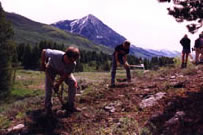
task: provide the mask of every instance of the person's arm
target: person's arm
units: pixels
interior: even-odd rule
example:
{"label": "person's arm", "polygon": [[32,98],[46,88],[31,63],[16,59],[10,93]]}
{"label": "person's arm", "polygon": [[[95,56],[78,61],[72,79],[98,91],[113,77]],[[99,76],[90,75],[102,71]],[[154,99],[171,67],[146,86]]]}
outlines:
{"label": "person's arm", "polygon": [[46,50],[44,48],[41,53],[41,70],[44,71],[45,71],[46,67],[45,60],[46,62],[46,55],[45,54]]}
{"label": "person's arm", "polygon": [[69,77],[70,74],[65,74],[61,76],[60,76],[59,80],[55,81],[54,86],[54,88],[57,92],[59,89],[59,87],[65,79]]}
{"label": "person's arm", "polygon": [[[65,74],[61,76],[60,76],[59,80],[55,82],[57,83],[54,84],[54,89],[57,90],[59,90],[59,86],[61,85],[64,80],[70,76],[70,74]],[[78,85],[77,87],[77,82],[75,82],[75,86],[77,89]]]}
{"label": "person's arm", "polygon": [[71,74],[72,72],[73,74],[76,64],[77,63],[73,63],[71,67],[69,64],[69,68],[65,70],[63,75],[60,75],[59,81],[58,79],[54,85],[55,88],[59,88],[59,87],[65,79],[67,79]]}
{"label": "person's arm", "polygon": [[126,63],[127,59],[127,55],[124,55],[123,58],[124,65]]}
{"label": "person's arm", "polygon": [[115,56],[116,64],[118,67],[120,63],[119,60],[118,55],[118,51],[115,51]]}
{"label": "person's arm", "polygon": [[129,66],[129,65],[127,61],[127,55],[124,55],[123,58],[124,66]]}
{"label": "person's arm", "polygon": [[180,43],[183,47],[183,39],[182,40],[181,38]]}

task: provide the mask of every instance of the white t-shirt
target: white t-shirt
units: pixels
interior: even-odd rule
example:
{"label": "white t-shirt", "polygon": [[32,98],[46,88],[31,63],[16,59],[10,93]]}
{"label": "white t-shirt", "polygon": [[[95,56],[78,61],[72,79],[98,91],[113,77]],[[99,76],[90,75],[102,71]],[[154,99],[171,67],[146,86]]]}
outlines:
{"label": "white t-shirt", "polygon": [[45,54],[45,56],[49,59],[49,63],[52,69],[54,69],[57,73],[62,74],[69,74],[73,72],[74,72],[75,66],[76,66],[76,62],[70,64],[66,64],[63,60],[63,59],[65,52],[58,50],[50,49],[46,49]]}

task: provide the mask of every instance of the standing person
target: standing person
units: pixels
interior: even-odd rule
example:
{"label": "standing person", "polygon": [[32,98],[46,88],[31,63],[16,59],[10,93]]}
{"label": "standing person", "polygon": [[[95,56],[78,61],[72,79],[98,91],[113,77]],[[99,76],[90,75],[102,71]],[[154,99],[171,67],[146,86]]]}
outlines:
{"label": "standing person", "polygon": [[200,53],[202,56],[203,50],[202,51],[203,45],[203,34],[199,34],[199,39],[198,37],[195,41],[194,49],[195,47],[195,64],[198,64],[200,61],[200,57],[199,59]]}
{"label": "standing person", "polygon": [[[68,111],[72,112],[77,111],[74,104],[75,97],[77,86],[77,82],[72,73],[73,73],[74,69],[76,65],[76,61],[79,57],[80,53],[78,48],[72,47],[68,47],[65,52],[57,50],[49,49],[43,49],[41,55],[41,66],[42,70],[46,72],[45,83],[45,91],[46,89],[45,98],[45,108],[46,114],[48,114],[52,113],[52,102],[51,104],[52,90],[53,88],[57,90],[64,80],[69,87],[68,92],[68,101],[62,108],[67,110]],[[55,81],[56,74],[60,76],[58,81]]]}
{"label": "standing person", "polygon": [[182,53],[182,61],[181,68],[186,68],[187,66],[188,57],[191,51],[190,48],[190,44],[191,42],[186,33],[183,38],[180,40],[180,44],[181,44],[183,48]]}
{"label": "standing person", "polygon": [[129,54],[130,44],[130,42],[126,40],[127,41],[125,41],[121,44],[115,47],[115,50],[112,57],[112,64],[111,79],[111,87],[115,87],[115,79],[117,66],[119,66],[119,64],[123,65],[126,70],[126,74],[128,82],[132,81],[131,80],[130,68],[128,63],[127,60],[127,54]]}

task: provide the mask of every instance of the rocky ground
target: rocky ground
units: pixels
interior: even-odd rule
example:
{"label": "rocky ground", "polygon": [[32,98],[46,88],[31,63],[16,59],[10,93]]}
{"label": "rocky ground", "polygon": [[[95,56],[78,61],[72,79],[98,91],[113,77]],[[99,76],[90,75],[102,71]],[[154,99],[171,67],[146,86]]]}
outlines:
{"label": "rocky ground", "polygon": [[[80,84],[83,93],[75,98],[77,107],[81,108],[82,112],[76,112],[63,116],[58,113],[61,106],[59,101],[55,98],[54,113],[52,117],[45,116],[43,108],[35,108],[26,113],[26,118],[24,118],[20,126],[18,121],[13,127],[6,131],[2,131],[2,134],[17,134],[28,135],[32,134],[63,135],[123,135],[127,134],[132,135],[203,135],[203,66],[199,65],[195,67],[193,66],[186,69],[175,68],[173,67],[155,71],[145,71],[141,74],[137,73],[133,74],[132,82],[129,83],[119,79],[115,88],[108,88],[109,80],[104,80],[100,83],[96,85],[92,84],[93,83]],[[20,127],[16,130],[14,129],[16,125]],[[43,104],[43,98],[41,101],[37,102]],[[91,91],[89,88],[91,84]]]}

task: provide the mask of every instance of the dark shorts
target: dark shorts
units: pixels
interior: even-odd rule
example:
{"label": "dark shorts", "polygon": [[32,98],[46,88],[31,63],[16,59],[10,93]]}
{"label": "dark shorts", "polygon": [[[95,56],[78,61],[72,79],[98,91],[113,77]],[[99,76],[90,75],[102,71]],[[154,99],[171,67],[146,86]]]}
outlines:
{"label": "dark shorts", "polygon": [[184,49],[183,48],[182,53],[187,53],[187,54],[191,53],[190,49]]}

